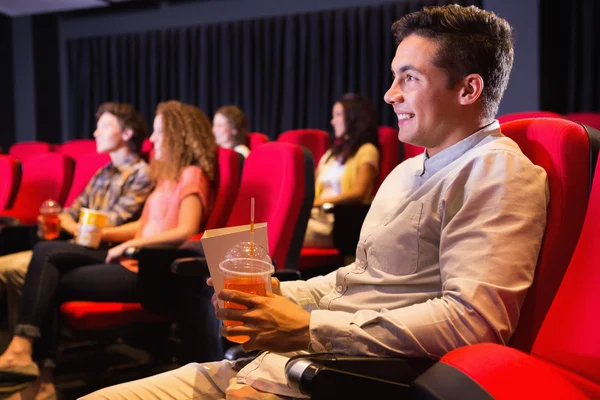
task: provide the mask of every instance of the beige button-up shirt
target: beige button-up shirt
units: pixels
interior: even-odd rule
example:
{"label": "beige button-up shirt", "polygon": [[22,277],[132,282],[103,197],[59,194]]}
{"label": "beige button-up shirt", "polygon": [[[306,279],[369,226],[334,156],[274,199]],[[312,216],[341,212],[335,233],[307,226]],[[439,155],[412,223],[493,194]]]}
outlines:
{"label": "beige button-up shirt", "polygon": [[481,342],[506,343],[516,327],[522,302],[532,281],[546,221],[546,209],[549,198],[545,171],[531,163],[514,142],[500,133],[499,122],[495,122],[430,158],[422,155],[402,163],[389,175],[377,193],[363,225],[354,263],[328,275],[305,281],[281,283],[284,295],[311,311],[311,347],[317,351],[380,356],[402,355],[437,358],[458,347]]}

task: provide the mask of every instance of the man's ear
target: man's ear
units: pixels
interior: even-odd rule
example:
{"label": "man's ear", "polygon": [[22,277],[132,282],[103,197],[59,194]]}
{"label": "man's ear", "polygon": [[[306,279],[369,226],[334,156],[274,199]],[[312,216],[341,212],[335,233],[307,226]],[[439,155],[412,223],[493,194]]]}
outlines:
{"label": "man's ear", "polygon": [[471,74],[464,78],[461,84],[461,89],[459,92],[459,102],[463,105],[467,105],[475,103],[480,97],[482,93],[484,87],[484,83],[482,77],[478,74]]}
{"label": "man's ear", "polygon": [[133,131],[131,128],[127,128],[123,130],[121,136],[123,141],[127,142],[128,141],[133,137]]}

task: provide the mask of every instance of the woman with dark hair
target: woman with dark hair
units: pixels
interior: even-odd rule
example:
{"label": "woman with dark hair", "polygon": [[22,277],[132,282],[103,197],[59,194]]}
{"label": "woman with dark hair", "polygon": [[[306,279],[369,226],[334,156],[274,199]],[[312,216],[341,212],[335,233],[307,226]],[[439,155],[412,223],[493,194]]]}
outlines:
{"label": "woman with dark hair", "polygon": [[333,247],[331,232],[333,228],[333,214],[324,213],[321,206],[326,203],[338,204],[343,203],[369,203],[372,197],[373,188],[378,174],[379,162],[379,152],[377,146],[377,120],[374,106],[370,99],[357,94],[345,94],[333,105],[331,124],[333,128],[335,138],[333,146],[322,157],[319,161],[316,173],[316,188],[314,205],[308,225],[303,246],[328,248]]}

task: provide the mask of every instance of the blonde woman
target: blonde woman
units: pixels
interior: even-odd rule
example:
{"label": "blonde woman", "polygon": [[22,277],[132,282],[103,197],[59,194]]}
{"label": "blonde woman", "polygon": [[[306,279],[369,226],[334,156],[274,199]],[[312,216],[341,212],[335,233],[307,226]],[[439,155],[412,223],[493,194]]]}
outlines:
{"label": "blonde woman", "polygon": [[[120,259],[126,248],[136,246],[159,245],[176,247],[202,229],[212,207],[216,157],[216,146],[208,118],[198,108],[175,101],[158,104],[150,139],[154,144],[155,152],[150,171],[157,181],[156,187],[146,202],[140,220],[103,231],[103,240],[123,243],[108,250],[97,249],[92,251],[73,244],[69,250],[63,246],[56,252],[51,241],[36,245],[28,271],[20,305],[20,313],[14,336],[7,349],[0,357],[0,392],[20,383],[37,380],[36,384],[27,389],[41,395],[52,396],[54,389],[52,382],[52,362],[57,345],[59,329],[57,321],[50,317],[62,302],[72,300],[136,302],[137,265]],[[43,361],[41,374],[33,358],[33,343],[41,337],[36,346],[35,359]]]}

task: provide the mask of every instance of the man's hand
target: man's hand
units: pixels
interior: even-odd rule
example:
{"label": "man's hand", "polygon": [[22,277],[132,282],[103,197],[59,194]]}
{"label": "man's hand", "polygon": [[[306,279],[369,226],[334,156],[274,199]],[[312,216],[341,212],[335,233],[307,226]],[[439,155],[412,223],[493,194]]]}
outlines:
{"label": "man's hand", "polygon": [[310,313],[284,297],[279,295],[268,293],[266,297],[249,294],[240,291],[223,289],[219,294],[218,298],[225,301],[231,301],[249,308],[246,310],[223,308],[216,307],[216,314],[218,319],[240,321],[244,324],[240,326],[223,326],[220,333],[224,336],[249,336],[250,340],[243,344],[244,350],[248,351],[258,349],[280,352],[285,352],[308,349],[310,341]]}

